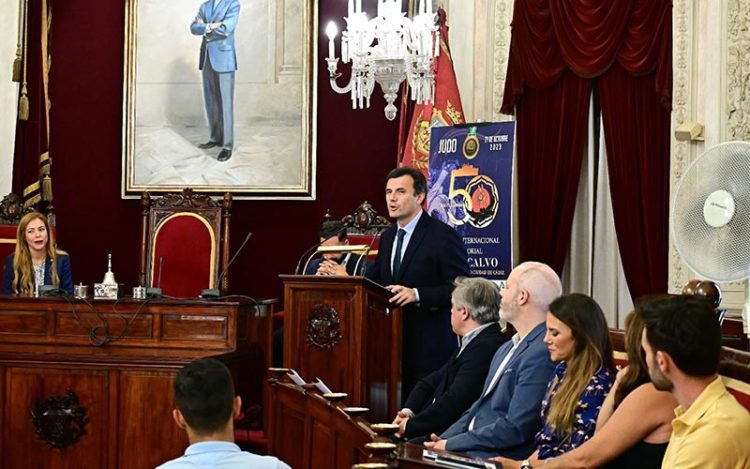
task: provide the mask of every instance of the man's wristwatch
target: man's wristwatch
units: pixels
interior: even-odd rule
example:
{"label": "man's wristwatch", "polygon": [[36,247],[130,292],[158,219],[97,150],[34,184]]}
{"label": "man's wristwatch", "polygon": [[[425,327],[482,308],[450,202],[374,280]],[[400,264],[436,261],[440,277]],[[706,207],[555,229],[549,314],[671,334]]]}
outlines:
{"label": "man's wristwatch", "polygon": [[520,469],[533,469],[528,459],[524,459],[521,464]]}

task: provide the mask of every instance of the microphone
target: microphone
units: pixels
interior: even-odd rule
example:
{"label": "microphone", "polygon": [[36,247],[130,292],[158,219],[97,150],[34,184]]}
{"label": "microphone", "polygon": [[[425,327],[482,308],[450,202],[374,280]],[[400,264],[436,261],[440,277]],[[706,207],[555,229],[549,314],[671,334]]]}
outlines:
{"label": "microphone", "polygon": [[160,256],[159,259],[159,274],[158,274],[156,287],[146,288],[146,294],[147,298],[162,298],[163,294],[160,284],[162,276],[163,262],[163,256]]}
{"label": "microphone", "polygon": [[248,242],[252,236],[253,232],[248,232],[246,237],[240,246],[232,257],[227,264],[225,268],[218,277],[217,282],[216,288],[203,289],[201,293],[200,298],[207,299],[213,299],[221,297],[221,283],[224,277],[227,273],[230,267]]}
{"label": "microphone", "polygon": [[339,237],[342,233],[346,231],[346,227],[344,227],[334,234],[322,240],[315,244],[310,248],[305,251],[299,259],[295,268],[294,273],[297,275],[304,275],[304,271],[299,271],[303,260],[304,259],[311,255],[312,252],[322,245],[322,244],[335,237]]}
{"label": "microphone", "polygon": [[68,293],[57,286],[44,284],[38,286],[38,297],[51,296],[63,296]]}
{"label": "microphone", "polygon": [[376,239],[378,239],[387,228],[382,229],[377,231],[377,233],[373,235],[371,240],[367,247],[367,250],[361,255],[355,268],[353,271],[364,277],[366,272],[367,262],[367,258],[372,247]]}

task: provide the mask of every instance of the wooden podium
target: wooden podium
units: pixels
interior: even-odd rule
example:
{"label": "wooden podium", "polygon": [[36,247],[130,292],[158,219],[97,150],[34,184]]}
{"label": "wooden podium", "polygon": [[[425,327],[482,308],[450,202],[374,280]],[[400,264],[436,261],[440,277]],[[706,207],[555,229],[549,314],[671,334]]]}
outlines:
{"label": "wooden podium", "polygon": [[322,379],[332,391],[349,393],[345,403],[352,406],[365,406],[370,408],[369,418],[376,422],[390,422],[400,407],[402,328],[401,309],[389,304],[390,292],[363,277],[341,277],[281,275],[284,285],[284,366],[295,369],[305,380]]}

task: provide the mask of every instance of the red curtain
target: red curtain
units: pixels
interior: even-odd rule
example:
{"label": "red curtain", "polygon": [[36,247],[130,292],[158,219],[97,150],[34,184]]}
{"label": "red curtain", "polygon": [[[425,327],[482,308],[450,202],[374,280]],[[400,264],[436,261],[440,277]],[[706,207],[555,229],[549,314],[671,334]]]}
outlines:
{"label": "red curtain", "polygon": [[585,140],[591,81],[566,70],[553,86],[542,90],[528,89],[516,107],[517,127],[517,171],[519,204],[518,211],[520,246],[521,260],[539,260],[547,263],[558,272],[562,271],[570,239]]}
{"label": "red curtain", "polygon": [[625,272],[633,296],[666,290],[668,245],[669,105],[671,98],[671,0],[515,0],[510,54],[502,112],[511,114],[515,107],[517,122],[518,205],[521,260],[541,260],[561,272],[573,216],[570,204],[574,205],[585,138],[589,91],[594,88],[600,96],[609,161],[615,224],[623,260],[628,262]]}
{"label": "red curtain", "polygon": [[617,64],[602,77],[599,84],[604,132],[607,151],[612,201],[615,225],[624,271],[631,294],[636,297],[646,294],[665,292],[667,286],[669,193],[670,145],[670,112],[654,96],[654,73],[639,78],[630,75]]}

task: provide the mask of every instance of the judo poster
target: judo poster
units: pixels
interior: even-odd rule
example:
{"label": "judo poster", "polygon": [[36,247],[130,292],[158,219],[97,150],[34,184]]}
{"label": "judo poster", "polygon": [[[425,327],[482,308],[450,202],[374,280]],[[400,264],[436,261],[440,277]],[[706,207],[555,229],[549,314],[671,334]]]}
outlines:
{"label": "judo poster", "polygon": [[431,216],[446,223],[458,231],[466,245],[471,275],[484,277],[496,281],[506,280],[512,268],[512,184],[515,122],[469,124],[451,127],[436,127],[431,129],[427,210]]}

